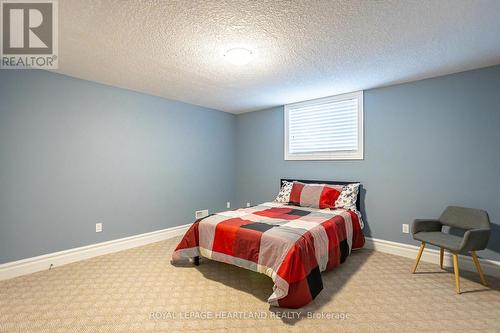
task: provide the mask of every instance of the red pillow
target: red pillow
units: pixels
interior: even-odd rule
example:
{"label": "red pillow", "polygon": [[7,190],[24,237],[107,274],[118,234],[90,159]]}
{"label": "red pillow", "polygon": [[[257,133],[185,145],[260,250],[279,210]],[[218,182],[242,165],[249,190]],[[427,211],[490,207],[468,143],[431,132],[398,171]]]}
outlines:
{"label": "red pillow", "polygon": [[310,207],[323,209],[326,208],[335,208],[335,203],[343,188],[343,185],[314,184],[307,184],[299,182],[294,182],[292,188],[290,195],[289,204],[305,207]]}

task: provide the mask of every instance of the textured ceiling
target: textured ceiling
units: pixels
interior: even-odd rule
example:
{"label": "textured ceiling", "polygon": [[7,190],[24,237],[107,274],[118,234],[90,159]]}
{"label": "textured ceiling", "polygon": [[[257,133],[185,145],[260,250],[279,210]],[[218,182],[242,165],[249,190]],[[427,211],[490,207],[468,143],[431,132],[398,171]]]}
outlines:
{"label": "textured ceiling", "polygon": [[[186,1],[59,0],[60,72],[72,76],[230,112],[240,113],[308,99],[441,75],[500,63],[500,0],[411,0],[389,1],[384,0],[320,1],[222,1],[212,0]],[[239,67],[226,62],[222,54],[232,47],[245,47],[254,51],[255,57],[247,66]]]}

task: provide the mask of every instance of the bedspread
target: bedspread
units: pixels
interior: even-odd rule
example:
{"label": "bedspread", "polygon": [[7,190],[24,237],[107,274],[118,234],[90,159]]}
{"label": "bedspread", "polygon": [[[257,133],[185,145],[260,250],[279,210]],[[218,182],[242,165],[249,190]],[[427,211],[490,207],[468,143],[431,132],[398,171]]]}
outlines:
{"label": "bedspread", "polygon": [[299,308],[311,302],[323,288],[320,271],[330,270],[344,262],[352,249],[363,247],[365,241],[362,231],[362,224],[357,212],[342,209],[334,210],[323,210],[269,202],[257,206],[218,213],[195,221],[180,242],[172,256],[172,263],[175,264],[199,256],[241,267],[268,275],[274,282],[273,292],[267,301],[272,305],[289,308]]}

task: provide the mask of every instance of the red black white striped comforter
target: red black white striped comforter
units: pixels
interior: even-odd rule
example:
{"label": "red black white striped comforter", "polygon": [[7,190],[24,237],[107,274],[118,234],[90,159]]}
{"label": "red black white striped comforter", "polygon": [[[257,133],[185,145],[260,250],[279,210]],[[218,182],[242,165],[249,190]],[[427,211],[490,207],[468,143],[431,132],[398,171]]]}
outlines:
{"label": "red black white striped comforter", "polygon": [[274,291],[267,301],[272,305],[289,308],[298,308],[310,303],[323,288],[320,272],[332,269],[345,261],[352,249],[363,247],[365,241],[362,231],[362,223],[355,212],[343,209],[331,210],[293,206],[271,202],[252,207],[218,213],[196,221],[186,233],[174,252],[171,263],[175,264],[200,255],[213,260],[231,264],[268,275],[275,282]]}

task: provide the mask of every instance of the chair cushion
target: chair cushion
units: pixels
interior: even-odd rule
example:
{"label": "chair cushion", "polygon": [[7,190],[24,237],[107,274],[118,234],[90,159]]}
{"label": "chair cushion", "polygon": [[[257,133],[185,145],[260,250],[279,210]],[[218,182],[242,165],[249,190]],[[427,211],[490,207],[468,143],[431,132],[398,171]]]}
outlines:
{"label": "chair cushion", "polygon": [[454,206],[449,206],[444,211],[439,219],[443,225],[447,225],[453,227],[464,229],[473,229],[477,228],[486,229],[490,229],[490,223],[488,215],[486,211],[478,209],[474,209]]}
{"label": "chair cushion", "polygon": [[448,249],[452,251],[460,251],[461,242],[463,238],[461,237],[445,233],[438,231],[434,231],[430,232],[419,232],[414,235],[414,239],[422,241],[441,247]]}

